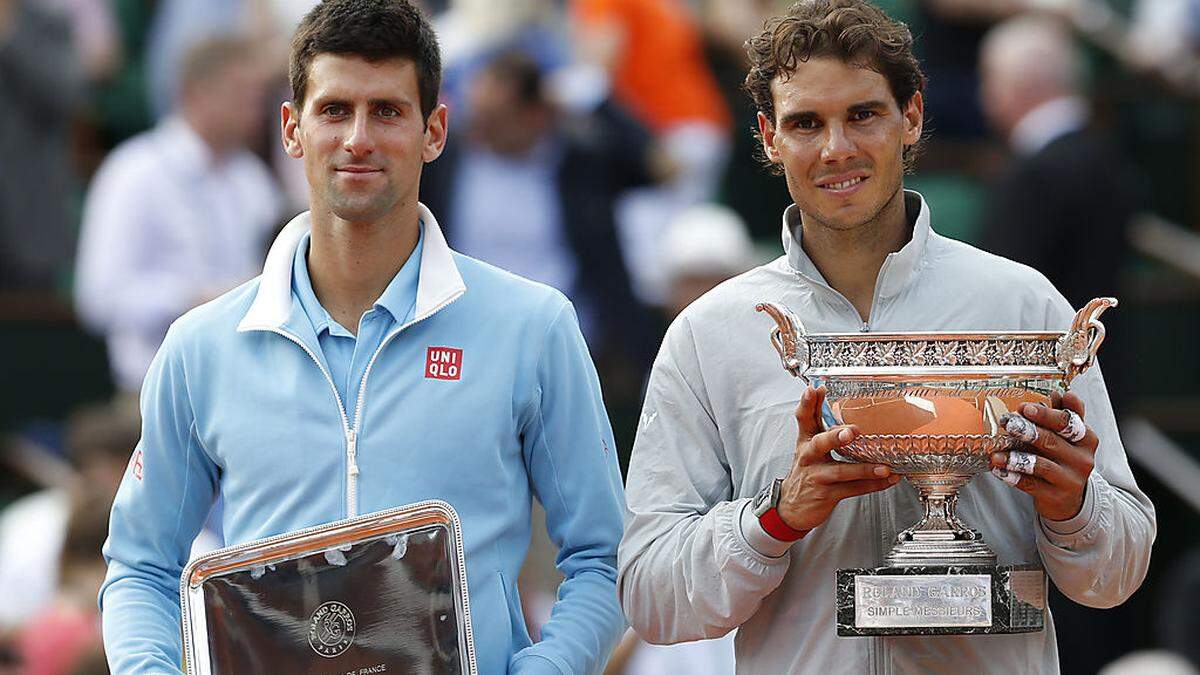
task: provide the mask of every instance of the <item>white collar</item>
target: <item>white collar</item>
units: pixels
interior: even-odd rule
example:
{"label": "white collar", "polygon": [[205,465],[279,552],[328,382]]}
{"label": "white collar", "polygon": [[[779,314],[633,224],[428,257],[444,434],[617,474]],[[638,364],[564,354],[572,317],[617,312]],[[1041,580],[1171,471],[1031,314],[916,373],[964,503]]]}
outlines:
{"label": "white collar", "polygon": [[[311,213],[305,211],[292,219],[279,234],[268,252],[255,299],[237,327],[238,332],[257,330],[273,330],[282,326],[290,316],[293,302],[292,285],[292,271],[295,254],[301,240],[311,229]],[[418,204],[420,221],[424,229],[424,238],[413,321],[422,320],[465,293],[466,287],[454,261],[453,255],[433,214],[422,204]]]}
{"label": "white collar", "polygon": [[1089,117],[1088,104],[1079,96],[1063,96],[1043,103],[1024,115],[1014,127],[1010,135],[1011,146],[1020,154],[1028,156],[1038,153],[1052,142],[1065,134],[1081,129],[1087,124]]}
{"label": "white collar", "polygon": [[[911,198],[919,201],[919,209],[910,240],[898,251],[888,254],[887,259],[891,261],[886,267],[881,269],[877,285],[881,297],[890,297],[906,287],[923,260],[932,231],[930,221],[930,209],[921,195],[915,191],[905,190],[904,195],[906,206]],[[804,250],[801,243],[802,231],[800,220],[801,213],[797,205],[793,204],[785,210],[783,217],[782,242],[789,266],[806,282],[831,288]]]}

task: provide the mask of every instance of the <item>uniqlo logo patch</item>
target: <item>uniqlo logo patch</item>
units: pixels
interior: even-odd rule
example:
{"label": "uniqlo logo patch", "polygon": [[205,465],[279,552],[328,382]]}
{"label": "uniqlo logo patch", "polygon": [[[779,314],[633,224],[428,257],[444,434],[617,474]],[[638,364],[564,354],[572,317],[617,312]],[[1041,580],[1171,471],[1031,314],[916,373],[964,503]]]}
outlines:
{"label": "uniqlo logo patch", "polygon": [[141,450],[137,450],[133,456],[132,469],[134,477],[140,482],[143,478],[143,453]]}
{"label": "uniqlo logo patch", "polygon": [[427,358],[425,368],[425,379],[456,380],[461,379],[463,353],[462,349],[447,347],[429,347],[427,351]]}

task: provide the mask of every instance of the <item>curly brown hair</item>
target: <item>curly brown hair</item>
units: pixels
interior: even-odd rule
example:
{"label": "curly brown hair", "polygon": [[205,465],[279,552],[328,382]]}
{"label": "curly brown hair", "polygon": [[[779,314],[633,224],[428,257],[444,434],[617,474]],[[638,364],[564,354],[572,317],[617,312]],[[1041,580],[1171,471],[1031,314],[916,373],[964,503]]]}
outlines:
{"label": "curly brown hair", "polygon": [[[926,79],[913,52],[913,38],[906,25],[891,18],[867,0],[800,0],[789,7],[785,14],[768,19],[762,32],[746,41],[745,46],[751,66],[742,86],[753,100],[758,110],[773,122],[776,118],[771,83],[777,76],[786,81],[801,63],[813,58],[830,57],[877,72],[884,76],[900,109],[904,110],[915,94],[925,90]],[[918,142],[903,149],[905,163],[908,168],[922,144]],[[764,155],[759,145],[760,158],[772,173],[782,174],[782,169]]]}

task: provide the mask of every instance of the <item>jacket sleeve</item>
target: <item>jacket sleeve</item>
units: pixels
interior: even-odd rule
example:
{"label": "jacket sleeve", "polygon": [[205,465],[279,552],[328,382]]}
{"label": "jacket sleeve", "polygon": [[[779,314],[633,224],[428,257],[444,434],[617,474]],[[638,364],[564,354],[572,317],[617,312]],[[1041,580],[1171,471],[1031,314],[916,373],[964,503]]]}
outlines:
{"label": "jacket sleeve", "polygon": [[722,636],[752,617],[765,597],[780,584],[788,568],[787,544],[761,545],[770,540],[748,511],[750,499],[731,500],[732,488],[729,467],[688,321],[682,317],[671,326],[651,372],[646,399],[628,473],[627,487],[630,513],[620,551],[618,587],[623,607],[632,627],[647,642],[665,644]]}
{"label": "jacket sleeve", "polygon": [[1095,366],[1074,381],[1072,388],[1085,402],[1085,423],[1095,431],[1100,440],[1080,513],[1067,521],[1049,521],[1039,517],[1037,540],[1038,549],[1048,572],[1059,590],[1074,601],[1090,607],[1105,608],[1121,604],[1140,586],[1147,572],[1156,531],[1155,508],[1138,486],[1132,475],[1099,367]]}
{"label": "jacket sleeve", "polygon": [[565,301],[545,332],[536,371],[539,391],[523,435],[523,450],[534,493],[545,509],[548,534],[559,550],[555,565],[564,576],[550,620],[542,627],[542,640],[514,654],[510,667],[513,673],[554,673],[564,675],[600,672],[626,628],[616,596],[616,556],[622,530],[624,499],[614,442],[596,373],[572,309]]}
{"label": "jacket sleeve", "polygon": [[142,434],[114,502],[104,554],[109,569],[99,595],[106,652],[111,671],[128,675],[143,673],[179,673],[181,665],[179,582],[193,542],[210,510],[217,485],[217,468],[198,442],[187,390],[187,382],[172,329],[152,365],[141,394]]}

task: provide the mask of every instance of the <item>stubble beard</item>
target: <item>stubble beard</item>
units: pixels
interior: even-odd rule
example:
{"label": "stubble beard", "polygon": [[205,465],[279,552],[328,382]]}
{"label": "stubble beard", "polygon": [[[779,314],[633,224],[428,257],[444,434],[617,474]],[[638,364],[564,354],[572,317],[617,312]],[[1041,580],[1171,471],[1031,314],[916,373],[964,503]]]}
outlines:
{"label": "stubble beard", "polygon": [[903,187],[902,174],[898,174],[891,189],[885,193],[887,197],[881,200],[868,216],[860,220],[854,221],[848,223],[826,218],[814,209],[810,212],[800,208],[805,220],[820,228],[841,233],[857,232],[862,233],[876,228],[882,213],[900,197]]}
{"label": "stubble beard", "polygon": [[389,181],[387,185],[370,193],[350,194],[331,184],[327,190],[327,200],[329,211],[340,219],[351,222],[374,222],[382,219],[394,209],[399,200],[396,188]]}

